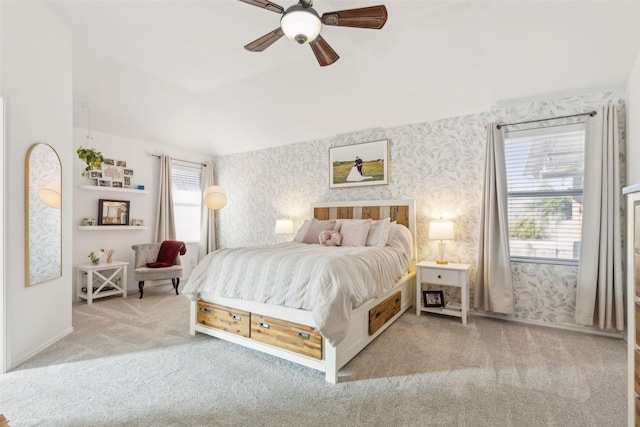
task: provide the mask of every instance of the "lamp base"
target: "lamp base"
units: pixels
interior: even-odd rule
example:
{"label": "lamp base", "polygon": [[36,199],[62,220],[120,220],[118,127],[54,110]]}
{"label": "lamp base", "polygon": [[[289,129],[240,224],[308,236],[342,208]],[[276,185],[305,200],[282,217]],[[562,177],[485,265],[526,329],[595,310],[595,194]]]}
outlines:
{"label": "lamp base", "polygon": [[448,261],[445,261],[444,258],[445,247],[445,243],[442,239],[438,242],[439,252],[439,259],[435,261],[437,262],[435,263],[442,265],[448,264]]}

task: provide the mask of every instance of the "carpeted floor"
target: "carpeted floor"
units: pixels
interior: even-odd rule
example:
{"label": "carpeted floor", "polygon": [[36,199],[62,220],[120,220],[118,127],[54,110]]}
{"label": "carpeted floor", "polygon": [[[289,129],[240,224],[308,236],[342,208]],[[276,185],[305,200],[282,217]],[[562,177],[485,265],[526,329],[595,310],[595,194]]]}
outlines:
{"label": "carpeted floor", "polygon": [[12,427],[34,426],[440,426],[626,426],[626,345],[617,339],[475,317],[464,327],[458,319],[435,315],[416,316],[410,309],[391,327],[340,371],[340,383],[334,386],[323,381],[325,374],[204,335],[188,335],[188,301],[168,288],[151,288],[142,300],[132,297],[99,300],[89,307],[84,303],[74,304],[74,332],[8,374],[0,375],[0,409]]}

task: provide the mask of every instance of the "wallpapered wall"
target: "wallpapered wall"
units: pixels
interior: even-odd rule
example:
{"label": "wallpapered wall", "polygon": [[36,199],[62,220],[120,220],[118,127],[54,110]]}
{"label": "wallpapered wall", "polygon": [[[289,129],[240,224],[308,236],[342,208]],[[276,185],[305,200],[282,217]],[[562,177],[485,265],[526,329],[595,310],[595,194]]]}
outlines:
{"label": "wallpapered wall", "polygon": [[[390,128],[376,128],[268,149],[216,158],[218,181],[226,190],[229,200],[228,205],[219,212],[218,244],[221,248],[275,243],[279,238],[273,233],[276,219],[291,218],[297,228],[309,215],[309,203],[319,201],[398,199],[416,199],[418,260],[437,259],[437,243],[427,239],[428,221],[443,216],[452,216],[456,225],[456,240],[446,244],[446,260],[472,264],[471,281],[473,290],[477,252],[486,135],[485,126],[490,122],[517,122],[584,112],[610,102],[623,108],[620,91],[605,91],[566,98],[493,109],[488,112]],[[537,322],[573,325],[577,267],[518,263],[513,265],[515,318]],[[380,139],[390,139],[390,185],[329,189],[329,148]],[[624,139],[620,147],[624,153]]]}

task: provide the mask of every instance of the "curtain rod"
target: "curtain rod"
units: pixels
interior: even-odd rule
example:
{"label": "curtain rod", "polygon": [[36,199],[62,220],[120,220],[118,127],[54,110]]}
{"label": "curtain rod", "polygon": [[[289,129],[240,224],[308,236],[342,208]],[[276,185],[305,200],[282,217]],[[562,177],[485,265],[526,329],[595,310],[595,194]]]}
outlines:
{"label": "curtain rod", "polygon": [[497,124],[496,127],[497,129],[501,129],[502,127],[515,125],[532,123],[537,122],[549,120],[553,120],[565,118],[569,118],[581,116],[588,115],[591,117],[595,116],[598,113],[595,111],[591,111],[589,112],[581,113],[577,114],[561,116],[549,118],[540,119],[536,120],[526,121],[514,123],[502,124]]}
{"label": "curtain rod", "polygon": [[[171,159],[174,160],[182,162],[203,166],[201,167],[207,167],[207,164],[196,162],[181,159],[173,158]],[[154,157],[160,158],[162,156],[150,153],[149,152],[149,156]]]}

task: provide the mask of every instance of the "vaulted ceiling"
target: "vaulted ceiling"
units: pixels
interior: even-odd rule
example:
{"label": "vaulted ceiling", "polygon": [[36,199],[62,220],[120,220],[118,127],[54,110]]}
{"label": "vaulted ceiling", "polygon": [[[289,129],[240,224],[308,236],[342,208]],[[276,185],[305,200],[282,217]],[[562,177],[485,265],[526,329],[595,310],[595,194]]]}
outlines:
{"label": "vaulted ceiling", "polygon": [[[325,26],[321,34],[341,57],[335,64],[320,68],[309,46],[300,46],[284,38],[262,53],[249,53],[242,46],[279,27],[279,15],[236,0],[172,1],[49,1],[50,8],[68,25],[73,39],[74,125],[87,127],[87,115],[82,105],[91,104],[93,130],[220,155],[327,137],[349,131],[406,124],[485,111],[495,106],[624,86],[640,49],[640,2],[624,1],[494,1],[430,1],[386,0],[354,1],[316,0],[313,7],[320,13],[385,3],[390,17],[382,31]],[[275,0],[286,9],[296,0]]]}

